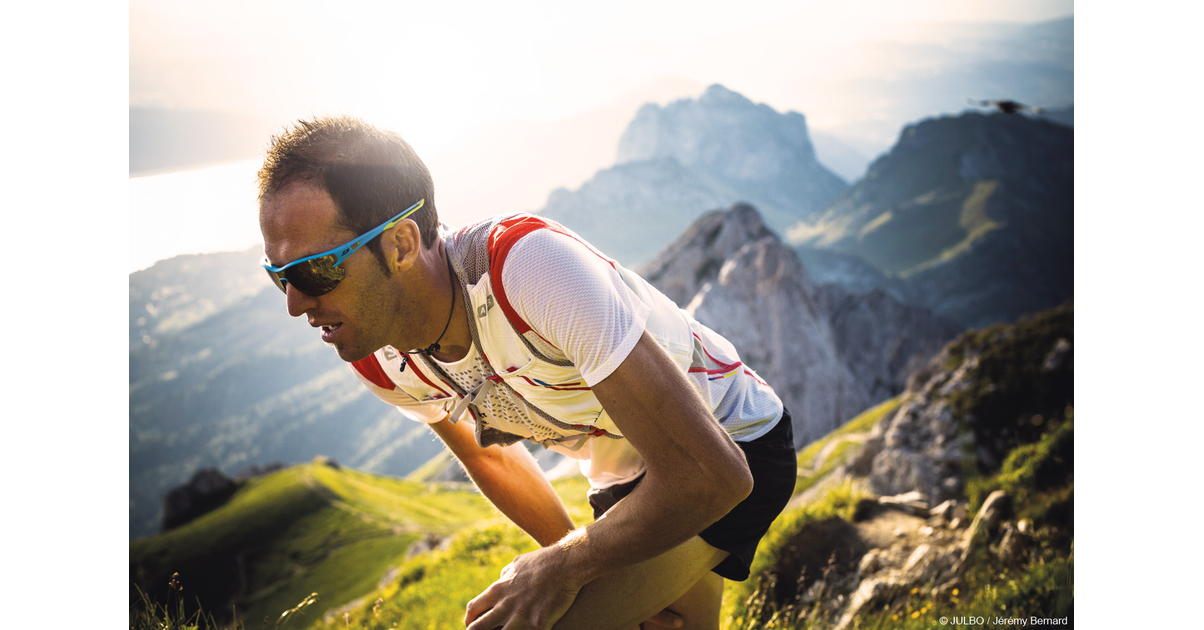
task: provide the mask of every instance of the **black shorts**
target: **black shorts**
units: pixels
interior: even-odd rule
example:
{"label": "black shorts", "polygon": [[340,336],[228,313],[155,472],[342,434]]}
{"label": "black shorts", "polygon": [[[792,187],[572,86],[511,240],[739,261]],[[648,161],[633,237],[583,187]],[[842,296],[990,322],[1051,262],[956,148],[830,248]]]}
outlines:
{"label": "black shorts", "polygon": [[[745,455],[754,480],[754,488],[749,496],[718,521],[702,531],[699,536],[709,544],[721,550],[727,551],[731,554],[714,568],[713,572],[729,580],[742,581],[749,577],[749,570],[759,541],[769,529],[771,523],[782,511],[792,496],[796,481],[797,467],[790,413],[784,409],[782,418],[768,433],[750,442],[735,442]],[[591,489],[587,495],[596,519],[633,491],[643,478],[642,476],[633,481],[599,490]]]}

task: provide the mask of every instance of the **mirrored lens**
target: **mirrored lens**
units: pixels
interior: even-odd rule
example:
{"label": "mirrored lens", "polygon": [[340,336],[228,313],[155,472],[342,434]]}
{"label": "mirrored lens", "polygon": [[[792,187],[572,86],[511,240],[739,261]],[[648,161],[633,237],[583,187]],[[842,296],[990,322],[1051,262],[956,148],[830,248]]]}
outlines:
{"label": "mirrored lens", "polygon": [[265,269],[267,272],[273,283],[278,288],[283,292],[286,292],[286,288],[283,283],[280,277],[279,273],[269,270]]}
{"label": "mirrored lens", "polygon": [[288,283],[292,284],[304,294],[314,297],[323,295],[334,289],[345,276],[343,268],[335,266],[336,258],[333,254],[298,263],[284,270],[281,274]]}

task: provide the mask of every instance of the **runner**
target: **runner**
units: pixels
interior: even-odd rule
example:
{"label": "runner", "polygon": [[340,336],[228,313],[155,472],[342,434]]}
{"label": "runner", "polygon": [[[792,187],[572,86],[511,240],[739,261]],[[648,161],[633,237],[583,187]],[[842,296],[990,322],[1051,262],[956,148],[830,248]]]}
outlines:
{"label": "runner", "polygon": [[[412,420],[429,424],[462,464],[483,495],[543,547],[514,559],[494,584],[467,605],[465,623],[469,630],[552,628],[627,630],[640,624],[716,629],[724,579],[745,580],[758,541],[789,499],[796,477],[790,418],[770,386],[742,363],[731,343],[693,319],[646,282],[555,222],[524,214],[490,218],[451,232],[439,225],[430,173],[404,139],[350,117],[303,120],[274,139],[259,175],[260,221],[265,243],[265,269],[283,292],[290,316],[305,316],[369,390]],[[577,458],[589,483],[596,522],[577,528],[521,440]]]}

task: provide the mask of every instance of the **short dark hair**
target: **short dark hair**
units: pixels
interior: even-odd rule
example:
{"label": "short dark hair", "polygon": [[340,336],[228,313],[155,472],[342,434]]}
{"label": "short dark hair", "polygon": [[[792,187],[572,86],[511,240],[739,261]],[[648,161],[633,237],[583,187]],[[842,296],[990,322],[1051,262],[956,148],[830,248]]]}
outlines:
{"label": "short dark hair", "polygon": [[[420,228],[422,246],[429,250],[436,240],[439,222],[435,204],[433,184],[429,171],[410,145],[396,133],[379,129],[355,117],[338,116],[300,120],[272,138],[263,165],[258,173],[258,197],[259,201],[293,183],[303,182],[315,185],[329,194],[339,211],[339,224],[356,234],[362,234],[390,219],[421,199],[425,200],[423,207],[410,216]],[[382,265],[386,264],[379,239],[372,239],[368,245]]]}

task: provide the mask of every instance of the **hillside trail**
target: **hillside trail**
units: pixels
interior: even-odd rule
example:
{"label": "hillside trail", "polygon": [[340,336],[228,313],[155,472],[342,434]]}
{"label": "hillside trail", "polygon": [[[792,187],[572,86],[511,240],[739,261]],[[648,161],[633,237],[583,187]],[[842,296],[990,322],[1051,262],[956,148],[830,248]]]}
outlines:
{"label": "hillside trail", "polygon": [[[859,487],[865,485],[848,473],[845,464],[857,454],[858,449],[844,450],[840,463],[806,490],[791,498],[785,510],[793,509],[811,502],[819,500],[833,488],[851,479]],[[815,456],[809,468],[801,468],[797,471],[800,476],[809,476],[820,472],[845,443],[862,444],[870,437],[870,430],[862,432],[846,434],[834,439]]]}
{"label": "hillside trail", "polygon": [[415,534],[425,531],[415,525],[408,523],[399,523],[395,521],[384,519],[359,509],[343,501],[337,493],[316,479],[307,470],[302,478],[304,484],[331,506],[344,511],[361,519],[366,523],[378,526],[391,531],[394,535]]}
{"label": "hillside trail", "polygon": [[[893,556],[906,558],[922,544],[943,546],[951,542],[946,540],[939,527],[934,529],[928,519],[913,514],[904,509],[886,509],[874,510],[852,523],[861,542],[870,550],[877,549],[887,551]],[[860,448],[841,448],[846,444],[862,445],[871,436],[871,430],[841,435],[829,443],[813,458],[810,466],[798,469],[800,476],[814,475],[823,470],[833,456],[841,457],[834,467],[809,488],[792,498],[786,509],[790,510],[822,499],[830,490],[847,482],[852,482],[855,491],[871,494],[867,481],[849,471],[849,463],[857,458]]]}

